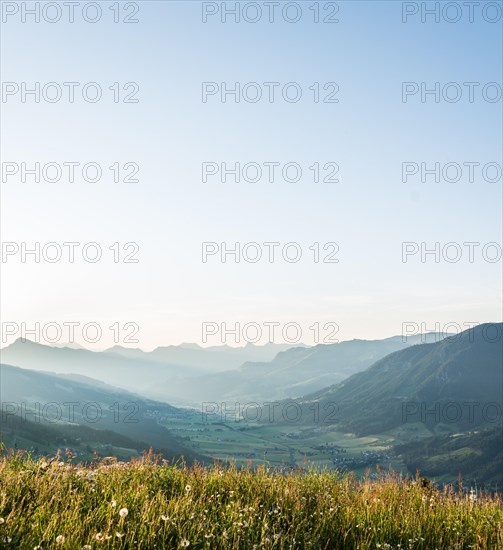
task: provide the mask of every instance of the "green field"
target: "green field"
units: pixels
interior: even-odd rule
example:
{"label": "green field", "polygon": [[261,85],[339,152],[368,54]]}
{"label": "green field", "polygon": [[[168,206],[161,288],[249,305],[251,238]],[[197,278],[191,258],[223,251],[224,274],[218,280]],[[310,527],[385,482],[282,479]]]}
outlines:
{"label": "green field", "polygon": [[233,462],[239,465],[253,464],[282,465],[293,467],[306,467],[310,466],[353,470],[362,474],[367,467],[374,467],[378,463],[381,467],[406,472],[405,465],[388,450],[396,441],[395,434],[386,434],[362,437],[336,431],[331,426],[313,427],[284,423],[271,423],[261,424],[243,421],[223,423],[203,421],[200,415],[192,415],[186,419],[178,418],[176,425],[170,420],[170,429],[173,434],[183,438],[183,443],[189,446],[198,453],[226,462]]}

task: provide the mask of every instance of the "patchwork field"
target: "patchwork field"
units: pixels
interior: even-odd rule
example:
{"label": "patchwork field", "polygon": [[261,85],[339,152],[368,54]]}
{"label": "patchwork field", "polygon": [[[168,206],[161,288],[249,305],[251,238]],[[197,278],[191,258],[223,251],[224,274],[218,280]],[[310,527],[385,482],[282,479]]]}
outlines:
{"label": "patchwork field", "polygon": [[235,462],[238,466],[252,463],[256,465],[263,464],[290,467],[305,467],[310,465],[319,468],[336,468],[342,470],[350,469],[360,473],[377,464],[384,468],[406,471],[405,464],[389,453],[389,447],[395,443],[396,439],[393,435],[386,434],[374,436],[357,437],[352,434],[338,432],[330,427],[312,427],[289,424],[260,424],[252,422],[236,421],[226,423],[206,421],[198,414],[183,419],[178,418],[177,423],[169,425],[172,433],[183,438],[183,443],[189,446],[198,453],[226,462]]}

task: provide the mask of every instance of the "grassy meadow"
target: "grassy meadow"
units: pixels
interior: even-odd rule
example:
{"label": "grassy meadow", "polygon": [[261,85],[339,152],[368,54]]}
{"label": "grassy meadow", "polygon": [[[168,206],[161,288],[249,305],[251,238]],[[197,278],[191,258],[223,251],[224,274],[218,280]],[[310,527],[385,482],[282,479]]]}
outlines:
{"label": "grassy meadow", "polygon": [[336,548],[383,549],[490,549],[503,548],[503,502],[499,495],[463,489],[461,485],[438,489],[422,478],[404,479],[397,474],[380,472],[362,479],[332,471],[295,471],[284,473],[264,465],[245,468],[172,464],[151,453],[130,462],[119,462],[111,456],[86,465],[74,463],[70,455],[47,459],[34,459],[22,452],[11,452],[0,457],[0,548],[42,549],[47,548],[76,549],[123,548],[175,548],[284,549],[297,548],[332,549]]}

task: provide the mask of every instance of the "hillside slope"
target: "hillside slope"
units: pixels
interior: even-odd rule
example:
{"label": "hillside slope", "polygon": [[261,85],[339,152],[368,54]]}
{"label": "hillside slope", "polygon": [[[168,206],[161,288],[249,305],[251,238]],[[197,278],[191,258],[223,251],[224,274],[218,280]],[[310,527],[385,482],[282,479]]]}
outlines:
{"label": "hillside slope", "polygon": [[481,325],[437,343],[417,345],[388,355],[364,371],[356,374],[339,384],[305,397],[298,402],[306,408],[315,402],[323,406],[331,402],[337,409],[336,423],[340,429],[363,435],[384,432],[401,426],[405,423],[421,422],[432,428],[440,425],[447,431],[472,430],[480,426],[493,426],[497,423],[501,424],[501,407],[503,399],[503,360],[502,323]]}
{"label": "hillside slope", "polygon": [[34,424],[56,429],[61,433],[62,429],[74,426],[79,426],[95,430],[108,430],[134,441],[156,448],[171,458],[183,455],[189,459],[195,458],[196,454],[182,444],[170,431],[158,423],[169,424],[169,420],[191,413],[103,384],[94,385],[89,382],[84,383],[69,377],[62,377],[47,373],[32,371],[8,365],[0,364],[0,397],[2,413],[2,426],[6,426],[8,420],[17,417]]}

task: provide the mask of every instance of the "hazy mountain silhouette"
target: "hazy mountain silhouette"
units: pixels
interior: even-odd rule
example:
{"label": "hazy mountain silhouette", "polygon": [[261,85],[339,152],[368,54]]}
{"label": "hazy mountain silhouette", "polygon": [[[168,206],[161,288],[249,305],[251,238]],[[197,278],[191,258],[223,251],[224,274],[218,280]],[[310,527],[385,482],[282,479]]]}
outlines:
{"label": "hazy mountain silhouette", "polygon": [[437,341],[442,339],[445,335],[432,333],[408,337],[405,343],[401,335],[381,340],[354,340],[328,345],[322,344],[307,348],[296,347],[279,353],[271,362],[246,362],[239,369],[185,379],[158,381],[148,389],[149,394],[176,404],[191,405],[199,407],[202,402],[223,400],[256,401],[278,400],[290,397],[298,397],[341,381],[353,374],[365,369],[376,361],[392,352],[408,347],[422,341]]}
{"label": "hazy mountain silhouette", "polygon": [[102,352],[97,352],[84,349],[62,348],[43,345],[27,340],[18,339],[12,344],[2,349],[0,353],[2,362],[33,370],[40,370],[62,374],[76,374],[94,378],[115,386],[134,391],[144,392],[151,386],[155,386],[158,381],[185,379],[212,372],[239,367],[245,361],[258,359],[272,359],[277,353],[289,346],[270,344],[259,346],[249,345],[239,348],[223,346],[204,348],[194,345],[160,347],[150,352],[117,346]]}

